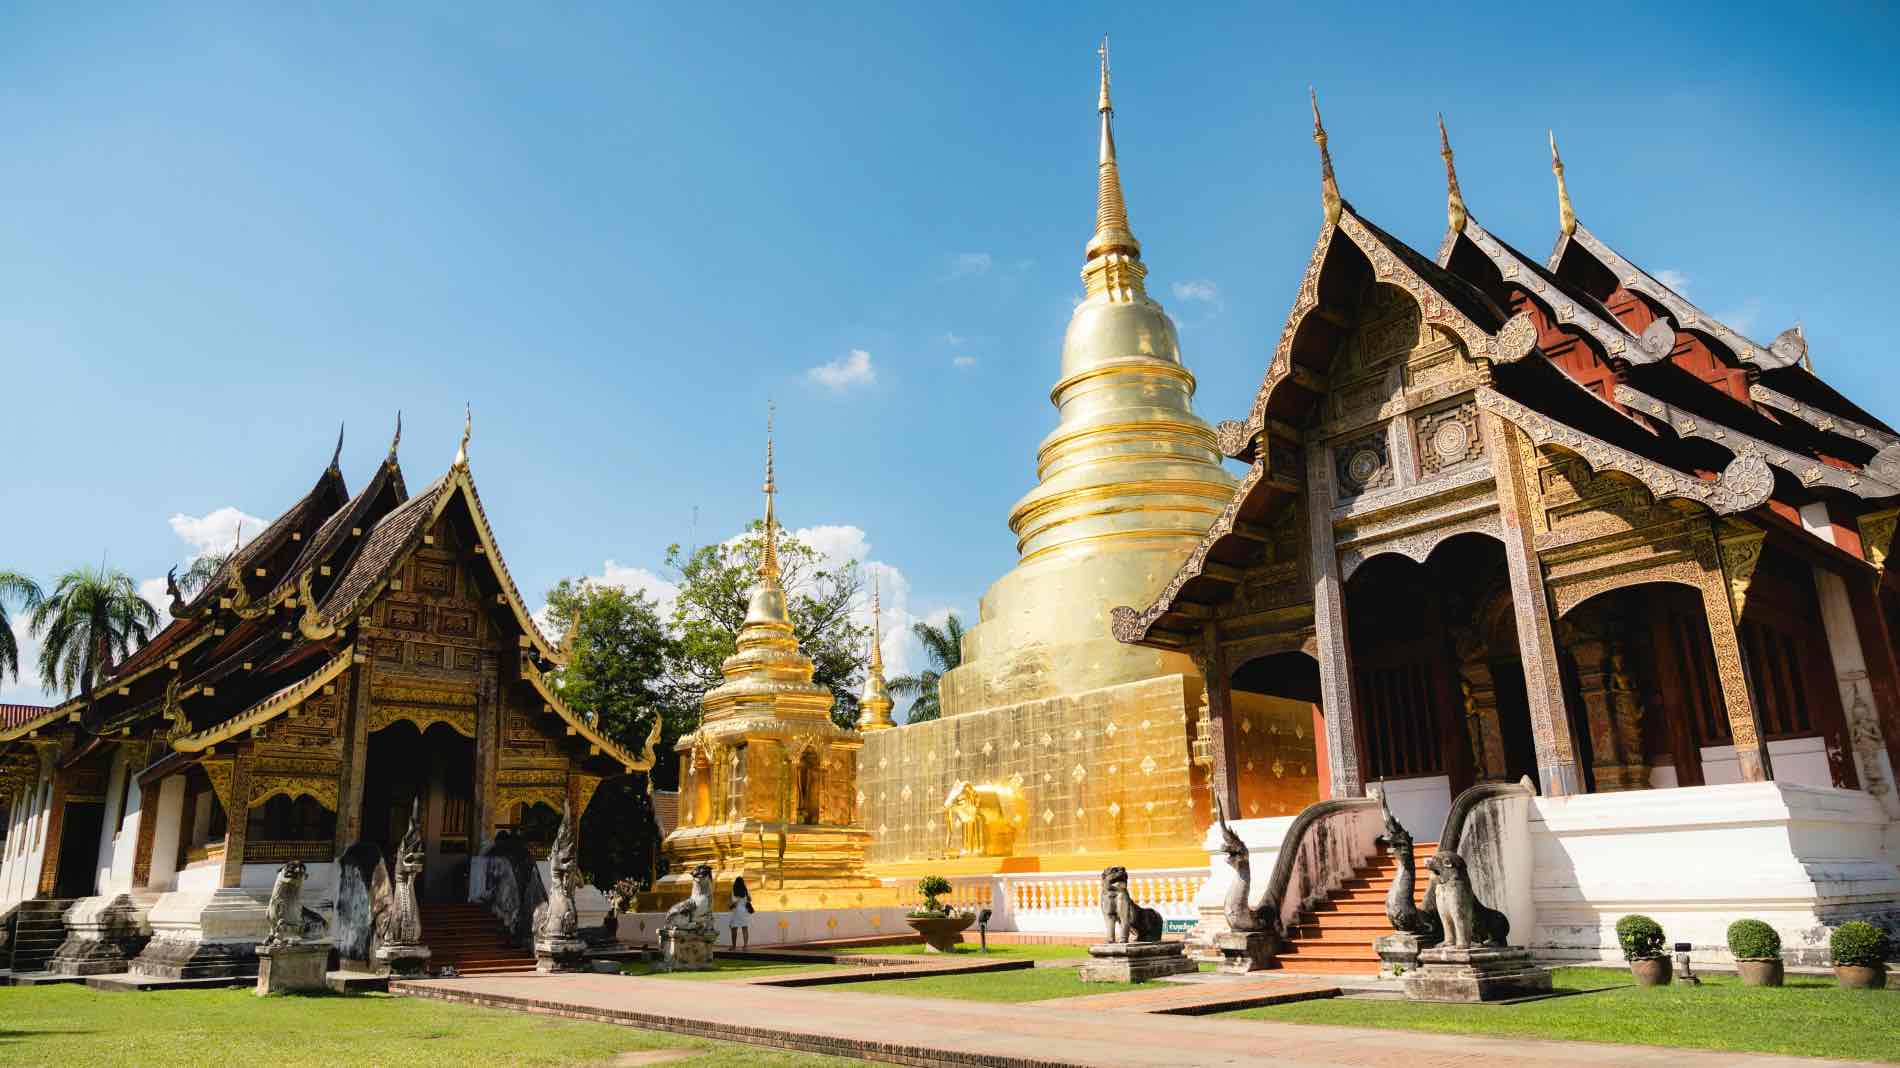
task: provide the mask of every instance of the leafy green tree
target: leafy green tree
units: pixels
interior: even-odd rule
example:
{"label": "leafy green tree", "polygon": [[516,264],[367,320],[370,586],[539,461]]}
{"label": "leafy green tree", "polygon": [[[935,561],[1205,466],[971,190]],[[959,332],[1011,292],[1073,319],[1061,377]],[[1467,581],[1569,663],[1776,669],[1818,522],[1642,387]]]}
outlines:
{"label": "leafy green tree", "polygon": [[568,630],[577,624],[568,665],[555,674],[565,703],[590,719],[607,735],[631,753],[641,750],[657,715],[662,724],[654,777],[669,787],[677,782],[677,762],[671,750],[674,742],[697,725],[696,711],[680,702],[671,667],[678,657],[677,642],[668,634],[654,602],[642,592],[563,579],[548,594],[548,614],[565,644]]}
{"label": "leafy green tree", "polygon": [[[754,521],[741,538],[688,551],[675,544],[668,549],[667,565],[682,576],[672,627],[680,642],[676,676],[682,697],[695,707],[706,692],[724,680],[719,666],[736,651],[736,639],[744,621],[751,589],[756,585],[764,541],[762,521]],[[779,558],[788,611],[802,652],[814,662],[814,681],[834,692],[833,721],[843,726],[853,726],[858,716],[857,686],[861,681],[869,629],[852,621],[852,612],[863,594],[862,574],[855,560],[831,567],[819,552],[780,529]]]}
{"label": "leafy green tree", "polygon": [[32,612],[43,601],[43,592],[35,581],[25,575],[17,572],[0,570],[0,679],[10,674],[17,681],[19,650],[7,609],[8,601],[16,603],[22,612]]}
{"label": "leafy green tree", "polygon": [[232,555],[230,551],[204,553],[194,558],[183,573],[177,576],[176,582],[182,594],[188,598],[199,592],[215,577]]}
{"label": "leafy green tree", "polygon": [[147,640],[159,621],[156,611],[140,596],[132,579],[122,571],[82,567],[66,572],[32,612],[31,625],[42,641],[39,663],[42,684],[49,690],[87,693],[102,679],[109,664],[119,661]]}
{"label": "leafy green tree", "polygon": [[922,644],[931,666],[917,673],[889,680],[888,689],[896,696],[914,698],[906,714],[905,722],[912,723],[938,719],[941,715],[940,682],[943,675],[962,664],[962,642],[966,630],[956,613],[949,613],[940,628],[921,621],[913,623],[912,630]]}

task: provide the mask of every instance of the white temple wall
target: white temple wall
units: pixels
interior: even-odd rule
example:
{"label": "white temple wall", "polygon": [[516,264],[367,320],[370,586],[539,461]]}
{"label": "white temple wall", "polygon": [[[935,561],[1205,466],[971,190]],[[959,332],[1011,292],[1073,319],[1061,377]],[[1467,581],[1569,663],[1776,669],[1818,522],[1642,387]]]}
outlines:
{"label": "white temple wall", "polygon": [[16,800],[17,823],[8,837],[5,860],[0,860],[0,911],[36,895],[46,847],[47,808],[50,797],[50,783],[43,778]]}

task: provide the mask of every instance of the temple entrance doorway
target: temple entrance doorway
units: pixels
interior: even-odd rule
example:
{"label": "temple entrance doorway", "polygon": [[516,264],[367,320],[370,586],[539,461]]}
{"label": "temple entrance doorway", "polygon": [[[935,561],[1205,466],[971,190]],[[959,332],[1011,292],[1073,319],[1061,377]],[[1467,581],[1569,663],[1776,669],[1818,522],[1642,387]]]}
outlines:
{"label": "temple entrance doorway", "polygon": [[395,851],[408,825],[413,801],[419,798],[426,857],[419,893],[424,903],[466,901],[471,843],[476,841],[474,793],[475,743],[445,723],[437,722],[420,732],[412,722],[399,721],[370,735],[365,770],[362,818],[363,839],[377,843],[393,871]]}
{"label": "temple entrance doorway", "polygon": [[1435,547],[1423,564],[1392,552],[1368,559],[1349,575],[1345,592],[1359,743],[1366,782],[1381,782],[1396,817],[1421,841],[1437,841],[1454,795],[1479,781],[1510,781],[1535,769],[1524,677],[1515,634],[1515,615],[1503,545],[1487,535],[1458,534]]}
{"label": "temple entrance doorway", "polygon": [[1230,717],[1228,747],[1228,773],[1234,781],[1239,811],[1229,818],[1266,818],[1291,815],[1327,795],[1328,775],[1325,753],[1317,661],[1306,652],[1273,653],[1248,660],[1233,672],[1230,682]]}
{"label": "temple entrance doorway", "polygon": [[85,897],[94,893],[100,840],[104,824],[104,802],[67,802],[61,823],[56,879],[53,896],[57,898]]}

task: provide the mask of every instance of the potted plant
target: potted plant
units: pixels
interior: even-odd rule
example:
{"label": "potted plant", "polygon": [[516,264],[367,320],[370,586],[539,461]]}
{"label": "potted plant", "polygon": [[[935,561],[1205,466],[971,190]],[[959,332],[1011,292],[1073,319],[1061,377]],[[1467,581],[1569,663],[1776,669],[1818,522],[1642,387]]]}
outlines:
{"label": "potted plant", "polygon": [[1848,989],[1879,988],[1885,986],[1888,943],[1885,931],[1865,921],[1848,921],[1835,930],[1830,937],[1830,956],[1840,987]]}
{"label": "potted plant", "polygon": [[1727,928],[1727,942],[1729,950],[1735,959],[1738,971],[1745,985],[1752,986],[1781,987],[1784,981],[1784,966],[1780,955],[1781,943],[1777,932],[1769,925],[1761,920],[1749,918],[1735,921]]}
{"label": "potted plant", "polygon": [[1615,927],[1619,943],[1633,975],[1640,986],[1668,985],[1672,978],[1672,959],[1664,953],[1664,931],[1656,921],[1644,915],[1630,914],[1618,920]]}
{"label": "potted plant", "polygon": [[951,892],[951,884],[941,876],[933,874],[924,876],[919,882],[918,890],[923,900],[922,907],[908,914],[907,922],[924,940],[929,952],[954,952],[963,932],[974,922],[974,916],[967,913],[958,914],[939,901],[940,897]]}

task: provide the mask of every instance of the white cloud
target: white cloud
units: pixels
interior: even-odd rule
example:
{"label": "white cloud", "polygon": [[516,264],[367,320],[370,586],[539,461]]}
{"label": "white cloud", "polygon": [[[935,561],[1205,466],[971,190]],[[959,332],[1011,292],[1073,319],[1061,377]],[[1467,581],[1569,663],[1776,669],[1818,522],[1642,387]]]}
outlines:
{"label": "white cloud", "polygon": [[853,349],[847,356],[808,369],[807,378],[814,383],[836,391],[842,391],[855,386],[871,384],[876,381],[876,373],[870,352],[860,349]]}
{"label": "white cloud", "polygon": [[194,550],[189,556],[194,557],[210,552],[229,552],[241,533],[246,541],[260,533],[266,525],[266,521],[248,514],[233,506],[224,506],[202,516],[191,516],[181,513],[173,514],[168,521],[173,531]]}
{"label": "white cloud", "polygon": [[948,345],[954,347],[962,345],[964,337],[953,332],[946,332],[943,336],[943,341]]}
{"label": "white cloud", "polygon": [[1676,269],[1670,268],[1658,271],[1655,277],[1666,286],[1680,294],[1687,295],[1691,279],[1686,273]]}
{"label": "white cloud", "polygon": [[1744,336],[1750,335],[1759,318],[1762,310],[1759,298],[1748,298],[1740,305],[1729,310],[1715,313],[1717,320]]}
{"label": "white cloud", "polygon": [[985,274],[990,270],[993,262],[991,254],[987,252],[966,252],[954,256],[951,260],[949,273],[952,278],[966,277]]}
{"label": "white cloud", "polygon": [[1177,281],[1172,284],[1172,292],[1176,299],[1186,301],[1195,301],[1215,305],[1219,305],[1220,299],[1217,285],[1208,279]]}
{"label": "white cloud", "polygon": [[969,355],[959,355],[952,358],[952,365],[960,369],[968,369],[974,367],[978,362],[977,358]]}
{"label": "white cloud", "polygon": [[0,679],[0,703],[42,704],[51,705],[60,700],[60,695],[43,691],[39,684],[39,669],[38,660],[41,642],[29,630],[27,613],[17,611],[17,605],[9,603],[10,625],[18,647],[20,670],[17,682],[10,674]]}

